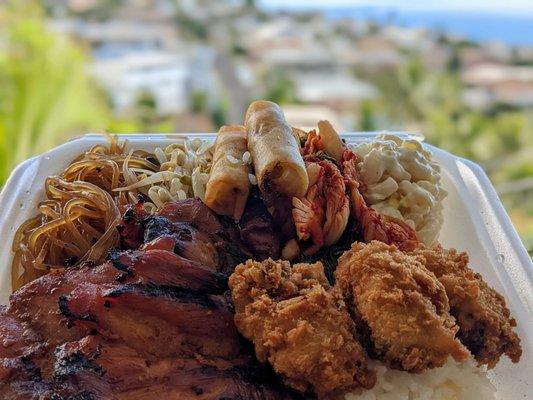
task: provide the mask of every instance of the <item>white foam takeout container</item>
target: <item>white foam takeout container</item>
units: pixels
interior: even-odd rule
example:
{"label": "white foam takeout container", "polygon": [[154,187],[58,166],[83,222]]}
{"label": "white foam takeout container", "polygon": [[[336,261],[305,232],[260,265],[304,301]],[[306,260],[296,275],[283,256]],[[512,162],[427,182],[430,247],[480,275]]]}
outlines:
{"label": "white foam takeout container", "polygon": [[[486,175],[479,166],[467,160],[456,157],[440,149],[424,144],[433,154],[435,160],[441,165],[443,185],[449,194],[444,201],[444,223],[440,236],[440,241],[444,247],[467,251],[470,256],[472,268],[481,273],[486,281],[504,295],[511,310],[518,323],[517,331],[521,338],[524,352],[520,364],[512,364],[505,356],[489,374],[491,380],[498,390],[497,399],[533,399],[533,266],[530,258]],[[11,290],[11,245],[16,229],[26,220],[36,214],[36,207],[44,197],[43,185],[46,177],[59,173],[77,156],[94,145],[107,141],[102,135],[89,134],[70,141],[46,153],[23,162],[14,171],[0,194],[0,255],[3,262],[0,268],[0,304],[7,304]],[[191,134],[183,135],[140,134],[136,135],[119,135],[129,141],[131,148],[150,151],[167,145],[179,138],[187,137],[192,138],[197,137],[213,139],[214,135]],[[369,140],[378,133],[353,133],[342,135],[350,142]]]}

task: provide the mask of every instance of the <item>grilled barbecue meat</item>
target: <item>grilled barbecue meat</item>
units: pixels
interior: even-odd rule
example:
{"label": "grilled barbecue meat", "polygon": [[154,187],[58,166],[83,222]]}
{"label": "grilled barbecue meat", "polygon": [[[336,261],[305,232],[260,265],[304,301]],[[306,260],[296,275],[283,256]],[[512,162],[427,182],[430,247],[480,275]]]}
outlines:
{"label": "grilled barbecue meat", "polygon": [[240,228],[240,239],[253,255],[255,259],[260,261],[269,258],[277,259],[280,257],[281,245],[281,234],[275,226],[273,219],[262,200],[259,190],[256,188],[250,195],[239,224]]}
{"label": "grilled barbecue meat", "polygon": [[32,353],[32,348],[38,346],[38,342],[40,338],[38,334],[29,327],[26,323],[22,322],[8,313],[6,306],[0,306],[0,359],[7,358],[17,357],[29,352]]}
{"label": "grilled barbecue meat", "polygon": [[156,248],[172,249],[177,254],[217,271],[231,273],[235,265],[252,255],[241,242],[236,225],[230,221],[220,218],[199,199],[187,199],[166,204],[156,215],[148,215],[140,207],[130,208],[124,215],[123,222],[119,227],[122,249],[137,249],[143,245],[147,247],[152,247],[151,242],[158,241]]}
{"label": "grilled barbecue meat", "polygon": [[66,294],[73,290],[79,282],[102,283],[113,282],[120,272],[111,265],[107,263],[95,268],[84,266],[80,268],[67,269],[64,273],[51,273],[29,283],[12,294],[8,311],[10,315],[26,323],[43,337],[50,346],[78,339],[82,333],[77,328],[69,329],[66,318],[61,313],[56,302],[60,295]]}
{"label": "grilled barbecue meat", "polygon": [[[28,394],[27,390],[24,387],[24,382],[34,380],[41,380],[41,373],[39,368],[32,360],[33,356],[41,354],[44,350],[44,344],[40,341],[41,337],[26,324],[8,313],[6,307],[0,306],[0,382],[6,382],[6,384],[0,384],[0,398],[5,399],[24,399],[31,398],[32,393]],[[40,391],[44,390],[45,386],[38,390]]]}
{"label": "grilled barbecue meat", "polygon": [[[5,400],[63,400],[63,398],[53,397],[54,395],[53,385],[47,381],[29,379],[22,378],[18,379],[4,380],[0,375],[0,399]],[[72,398],[66,400],[94,400],[89,398],[85,399],[81,398]]]}
{"label": "grilled barbecue meat", "polygon": [[[25,357],[35,363],[45,378],[49,378],[52,374],[50,361],[56,346],[65,342],[77,340],[88,332],[77,324],[69,325],[68,320],[61,312],[58,306],[58,298],[71,292],[82,282],[98,284],[115,284],[119,282],[132,284],[149,283],[163,285],[207,293],[221,293],[227,289],[226,280],[223,276],[200,265],[169,252],[161,250],[118,252],[111,253],[111,261],[95,267],[85,265],[79,268],[71,268],[60,274],[48,274],[26,285],[11,296],[11,303],[8,309],[3,309],[0,315],[0,329],[7,345],[0,352],[0,357]],[[12,368],[3,367],[5,375]],[[9,361],[8,365],[17,365]]]}
{"label": "grilled barbecue meat", "polygon": [[189,199],[166,204],[156,215],[148,215],[139,207],[131,208],[127,211],[119,227],[122,249],[152,248],[171,250],[186,258],[218,271],[231,274],[235,265],[249,258],[262,260],[271,257],[278,258],[280,254],[282,234],[276,227],[273,219],[262,200],[260,193],[256,189],[249,198],[244,213],[238,226],[230,219],[218,216],[198,199]]}
{"label": "grilled barbecue meat", "polygon": [[194,293],[181,289],[148,285],[128,285],[110,286],[87,284],[80,284],[70,295],[61,297],[59,301],[62,312],[77,327],[84,328],[87,334],[93,329],[108,339],[119,338],[135,349],[148,357],[191,356],[198,354],[208,357],[223,357],[229,359],[237,358],[241,351],[241,343],[233,321],[233,315],[224,297]]}
{"label": "grilled barbecue meat", "polygon": [[52,345],[78,339],[81,333],[74,326],[71,330],[67,326],[67,321],[58,308],[57,303],[58,297],[69,293],[81,282],[103,284],[118,282],[133,283],[151,283],[200,290],[206,293],[222,293],[226,287],[224,277],[198,264],[187,260],[172,253],[159,250],[149,250],[142,252],[111,253],[111,261],[95,267],[88,265],[79,268],[68,269],[62,274],[48,274],[26,285],[11,296],[11,303],[8,310],[10,314],[32,327],[35,332],[39,332]]}
{"label": "grilled barbecue meat", "polygon": [[[275,189],[268,189],[268,192],[262,192],[263,201],[269,212],[272,216],[274,222],[281,232],[283,240],[287,240],[295,237],[296,233],[296,229],[292,215],[292,198],[276,192]],[[268,179],[265,186],[270,187],[270,181]]]}
{"label": "grilled barbecue meat", "polygon": [[[238,240],[238,232],[235,224],[227,219],[220,218],[199,199],[188,199],[169,203],[167,202],[157,215],[168,219],[174,224],[177,237],[175,252],[194,261],[198,261],[207,266],[211,266],[222,272],[231,273],[237,264],[251,255]],[[208,264],[205,260],[207,253],[211,260]],[[148,238],[145,231],[145,243]],[[191,232],[189,237],[187,231]]]}
{"label": "grilled barbecue meat", "polygon": [[162,358],[149,362],[139,353],[119,340],[107,341],[98,336],[91,335],[74,342],[68,342],[56,348],[54,364],[54,381],[42,381],[39,376],[31,377],[31,366],[21,366],[26,372],[4,384],[0,384],[0,395],[3,400],[35,399],[58,400],[148,400],[157,396],[164,399],[187,400],[210,399],[261,400],[287,400],[296,398],[282,386],[272,371],[251,361],[245,365],[237,366],[223,359],[182,358]]}
{"label": "grilled barbecue meat", "polygon": [[321,263],[311,264],[296,264],[292,266],[286,261],[275,261],[269,259],[262,262],[249,261],[237,267],[229,282],[236,308],[235,323],[243,335],[254,342],[256,354],[260,361],[269,361],[277,372],[283,377],[286,384],[303,393],[314,393],[321,397],[333,395],[337,392],[357,387],[371,388],[375,382],[375,374],[366,368],[366,356],[361,346],[354,337],[354,327],[349,315],[339,299],[328,284]]}
{"label": "grilled barbecue meat", "polygon": [[[120,229],[122,246],[131,250],[112,251],[107,262],[97,266],[88,263],[41,277],[15,292],[8,307],[0,307],[0,399],[74,400],[121,399],[151,399],[158,395],[166,399],[294,399],[276,380],[272,372],[257,364],[249,345],[240,337],[234,324],[231,300],[223,294],[227,289],[227,275],[240,258],[251,256],[242,242],[235,222],[219,218],[198,200],[189,200],[166,205],[157,216],[148,216],[139,205],[125,213]],[[250,244],[265,243],[254,236]],[[263,224],[266,233],[272,225]],[[258,245],[254,249],[266,249]]]}
{"label": "grilled barbecue meat", "polygon": [[[52,322],[47,324],[45,310],[39,314],[40,322],[13,307],[0,309],[0,328],[8,346],[3,349],[0,361],[0,399],[96,400],[101,399],[152,399],[155,392],[166,399],[288,399],[293,397],[284,390],[255,363],[253,356],[242,348],[226,298],[200,291],[213,288],[211,284],[204,287],[198,284],[202,275],[213,276],[213,272],[202,267],[199,275],[192,275],[197,291],[188,291],[177,286],[157,286],[145,283],[152,279],[167,284],[174,280],[153,273],[150,268],[157,269],[156,260],[167,257],[166,274],[176,274],[187,265],[180,257],[160,250],[120,253],[115,260],[93,269],[88,266],[52,276],[46,276],[32,283],[30,293],[24,293],[25,287],[17,291],[18,307],[31,306],[34,313],[36,307],[29,299],[31,293],[44,296],[44,290],[49,288],[48,297],[55,300],[69,288],[75,287],[69,295],[61,297],[60,309],[70,317],[66,319],[54,311],[50,313]],[[99,348],[102,354],[117,355],[101,365],[89,362],[76,349],[65,359],[66,343],[75,343],[88,333],[98,334],[89,338],[96,340],[110,339],[111,354]],[[17,318],[17,311],[49,333],[53,327],[58,329],[54,337],[49,338],[34,332]],[[96,284],[84,283],[75,285],[74,281],[97,280],[89,275],[95,271],[101,272],[101,281]],[[174,271],[168,266],[177,260],[178,270]],[[251,369],[258,371],[256,376],[249,377]],[[118,284],[117,279],[136,283]],[[52,282],[59,283],[54,288]],[[183,280],[178,285],[187,283]]]}
{"label": "grilled barbecue meat", "polygon": [[444,287],[450,302],[450,313],[456,318],[459,329],[457,336],[465,346],[469,349],[480,364],[487,364],[489,368],[494,367],[504,353],[515,363],[519,361],[522,351],[520,344],[520,339],[513,329],[516,325],[516,321],[512,318],[502,295],[487,285],[480,274],[473,271],[468,265],[469,260],[467,253],[458,253],[455,249],[447,250],[440,247],[436,247],[432,249],[422,248],[416,249],[413,254],[424,257],[426,268],[434,273]]}
{"label": "grilled barbecue meat", "polygon": [[[203,360],[188,358],[162,359],[149,363],[137,352],[121,342],[108,342],[94,336],[88,336],[79,341],[65,344],[58,349],[55,373],[62,381],[69,382],[70,396],[84,393],[93,395],[96,399],[129,400],[150,400],[156,398],[181,400],[224,399],[274,400],[291,399],[290,395],[282,393],[282,389],[273,377],[257,365],[247,365],[243,367],[236,367],[222,360],[213,360],[208,363]],[[63,397],[68,393],[60,387],[57,392],[63,392]]]}
{"label": "grilled barbecue meat", "polygon": [[[117,277],[117,281],[124,283],[141,283],[146,284],[151,283],[182,288],[205,293],[222,293],[227,290],[227,278],[222,274],[216,272],[196,262],[192,261],[168,251],[148,247],[148,250],[140,251],[111,251],[110,260],[115,268],[122,271],[122,275]],[[161,243],[164,238],[160,238],[157,242]]]}

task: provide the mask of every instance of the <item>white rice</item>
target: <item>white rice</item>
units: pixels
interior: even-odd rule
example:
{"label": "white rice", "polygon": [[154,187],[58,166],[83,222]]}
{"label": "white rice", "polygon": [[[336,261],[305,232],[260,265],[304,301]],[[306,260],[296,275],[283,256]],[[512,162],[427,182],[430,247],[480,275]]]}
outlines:
{"label": "white rice", "polygon": [[428,370],[420,374],[413,374],[402,371],[389,369],[379,362],[370,360],[370,366],[377,374],[377,383],[373,389],[361,392],[346,393],[343,400],[490,400],[495,399],[496,390],[487,376],[486,367],[477,367],[474,361],[469,360],[463,363],[458,363],[454,361],[448,361],[443,367]]}

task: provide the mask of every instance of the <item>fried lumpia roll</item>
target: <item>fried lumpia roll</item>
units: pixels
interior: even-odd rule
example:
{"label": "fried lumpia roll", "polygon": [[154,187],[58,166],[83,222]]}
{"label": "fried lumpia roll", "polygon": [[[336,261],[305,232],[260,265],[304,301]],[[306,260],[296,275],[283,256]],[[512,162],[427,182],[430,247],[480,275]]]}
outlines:
{"label": "fried lumpia roll", "polygon": [[220,215],[227,215],[232,217],[237,221],[241,218],[250,192],[251,185],[249,177],[249,173],[251,173],[251,166],[243,161],[243,154],[248,150],[247,145],[247,137],[245,127],[238,125],[222,126],[218,133],[215,145],[213,160],[210,176],[206,186],[205,201],[206,205]]}
{"label": "fried lumpia roll", "polygon": [[290,197],[303,197],[307,191],[308,183],[308,178],[303,159],[300,153],[300,147],[298,142],[285,118],[281,109],[277,104],[267,101],[255,101],[249,107],[246,113],[245,122],[248,138],[248,148],[251,154],[255,169],[255,173],[261,192],[275,192]]}

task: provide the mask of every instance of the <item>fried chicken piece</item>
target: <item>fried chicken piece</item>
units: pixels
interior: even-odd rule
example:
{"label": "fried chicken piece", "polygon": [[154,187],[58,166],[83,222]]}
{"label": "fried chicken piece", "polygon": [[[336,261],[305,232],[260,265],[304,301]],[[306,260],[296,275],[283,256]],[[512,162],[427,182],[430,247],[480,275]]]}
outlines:
{"label": "fried chicken piece", "polygon": [[367,359],[365,352],[354,336],[354,327],[339,295],[334,292],[327,282],[321,263],[292,265],[287,261],[276,261],[269,259],[262,262],[249,260],[244,264],[238,265],[229,281],[236,310],[235,322],[241,334],[253,341],[257,357],[262,362],[269,361],[277,373],[281,375],[287,385],[303,393],[315,393],[320,398],[326,398],[339,392],[357,387],[371,388],[375,383],[375,373],[366,368]]}
{"label": "fried chicken piece", "polygon": [[469,349],[480,364],[486,364],[490,368],[494,367],[504,353],[515,363],[519,361],[522,351],[519,338],[512,328],[516,326],[516,321],[511,317],[503,296],[487,285],[481,275],[468,267],[469,259],[467,253],[459,253],[454,249],[446,250],[439,246],[431,249],[423,248],[415,250],[412,254],[424,258],[426,268],[433,272],[445,288],[450,304],[450,312],[455,318],[460,328],[457,335],[463,344]]}
{"label": "fried chicken piece", "polygon": [[412,372],[420,372],[425,369],[442,366],[450,355],[457,361],[464,361],[470,354],[455,336],[458,330],[454,319],[449,313],[449,303],[443,286],[432,273],[424,267],[422,257],[403,253],[395,246],[372,240],[369,244],[356,243],[339,258],[339,264],[335,273],[337,285],[343,292],[358,327],[364,327],[359,333],[369,342],[371,355],[383,360],[392,367]]}

